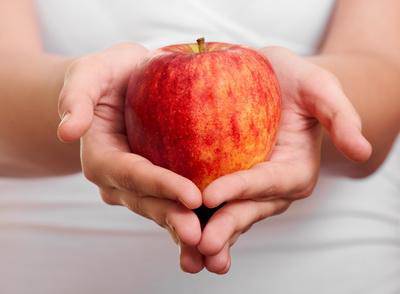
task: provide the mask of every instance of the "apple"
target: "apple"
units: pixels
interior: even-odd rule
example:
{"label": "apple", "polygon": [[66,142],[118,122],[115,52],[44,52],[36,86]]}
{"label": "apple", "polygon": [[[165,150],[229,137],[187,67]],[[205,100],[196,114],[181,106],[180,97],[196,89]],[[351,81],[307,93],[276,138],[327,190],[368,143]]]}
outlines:
{"label": "apple", "polygon": [[281,111],[281,98],[279,85],[273,69],[265,56],[253,49],[244,46],[217,42],[205,42],[202,37],[196,43],[171,45],[158,49],[135,70],[130,79],[127,91],[125,107],[125,118],[128,140],[132,152],[144,156],[153,163],[171,170],[191,180],[202,190],[211,182],[220,176],[240,170],[247,169],[260,162],[267,160],[276,140]]}

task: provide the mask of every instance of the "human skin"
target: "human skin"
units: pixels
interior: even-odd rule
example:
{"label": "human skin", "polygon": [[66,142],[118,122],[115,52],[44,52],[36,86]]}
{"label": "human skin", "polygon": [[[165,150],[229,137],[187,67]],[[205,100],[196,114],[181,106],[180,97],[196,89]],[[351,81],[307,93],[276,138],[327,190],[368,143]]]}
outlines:
{"label": "human skin", "polygon": [[[352,175],[365,176],[375,171],[382,163],[399,131],[400,121],[400,4],[397,0],[357,0],[351,1],[339,0],[326,37],[317,55],[308,57],[300,57],[284,48],[272,47],[261,49],[271,62],[281,84],[284,103],[289,106],[283,112],[283,125],[270,162],[260,164],[252,169],[219,178],[201,193],[191,181],[152,164],[147,160],[129,152],[123,131],[122,114],[119,108],[126,80],[131,68],[115,66],[130,57],[133,65],[147,54],[147,49],[134,43],[115,46],[105,51],[74,59],[51,55],[43,51],[35,20],[31,0],[0,1],[0,91],[1,95],[0,120],[0,172],[2,176],[23,176],[65,174],[79,171],[82,165],[84,174],[99,187],[104,201],[109,204],[124,205],[133,211],[151,219],[168,229],[181,248],[180,262],[183,270],[194,273],[199,271],[205,266],[209,271],[221,274],[228,272],[231,261],[229,249],[239,236],[255,222],[282,212],[288,208],[291,202],[309,195],[317,180],[321,155],[325,165],[340,165]],[[201,205],[215,206],[225,201],[230,202],[216,213],[202,232],[197,218],[191,210]],[[59,122],[58,109],[63,118],[57,134],[64,141],[76,143],[62,144],[54,136]],[[75,141],[82,138],[82,163],[79,158],[79,144]],[[371,147],[359,130],[362,121],[363,133],[372,146],[373,152],[370,157]],[[284,169],[286,181],[279,176]],[[347,157],[338,156],[338,150]],[[385,22],[381,21],[381,15],[385,15]],[[289,161],[292,168],[285,169]],[[321,132],[322,124],[326,135]],[[59,110],[57,106],[60,91]]]}

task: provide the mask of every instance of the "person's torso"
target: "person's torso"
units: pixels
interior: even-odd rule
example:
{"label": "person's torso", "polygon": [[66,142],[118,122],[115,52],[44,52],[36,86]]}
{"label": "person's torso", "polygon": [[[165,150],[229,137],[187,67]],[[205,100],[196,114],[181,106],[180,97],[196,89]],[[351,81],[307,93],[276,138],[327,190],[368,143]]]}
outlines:
{"label": "person's torso", "polygon": [[[110,46],[115,42],[132,41],[142,43],[153,49],[163,45],[182,42],[190,42],[199,36],[204,36],[213,41],[222,41],[245,44],[253,46],[280,45],[286,46],[301,54],[310,53],[315,51],[325,30],[334,5],[334,0],[278,1],[270,0],[246,1],[242,0],[236,1],[221,0],[217,1],[184,0],[162,1],[153,0],[145,1],[100,1],[92,0],[84,1],[74,0],[57,2],[41,0],[37,0],[37,8],[44,41],[45,49],[50,52],[69,55],[79,55]],[[38,209],[42,203],[47,213],[36,214],[33,209],[30,221],[34,219],[65,225],[100,227],[126,227],[125,216],[130,220],[134,217],[140,225],[136,226],[130,221],[129,228],[153,228],[153,224],[144,225],[143,220],[123,209],[109,208],[102,204],[95,188],[79,175],[65,178],[25,180],[1,180],[0,184],[6,187],[6,194],[2,202],[23,200],[26,206],[27,199]],[[294,218],[309,223],[335,211],[345,209],[349,215],[362,216],[364,211],[390,213],[397,220],[400,209],[400,157],[400,144],[396,145],[391,155],[382,168],[371,177],[364,179],[351,179],[334,175],[327,169],[322,169],[320,181],[312,197],[294,204],[292,209],[279,218],[282,222]],[[76,218],[69,218],[52,210],[53,204],[59,209],[74,210],[80,216]],[[14,215],[16,220],[29,219],[29,213],[11,212],[9,216]],[[101,216],[102,212],[111,216],[106,219]],[[90,205],[98,205],[99,213]]]}
{"label": "person's torso", "polygon": [[134,0],[119,0],[115,1],[97,0],[78,1],[80,0],[56,1],[36,0],[42,32],[46,49],[59,53],[77,55],[101,49],[117,42],[126,41],[138,42],[152,49],[168,44],[193,42],[197,38],[202,36],[211,41],[239,43],[257,47],[274,44],[288,47],[300,53],[309,53],[314,51],[318,44],[324,31],[334,5],[334,0],[305,0],[301,1],[291,0],[276,1],[272,0],[255,0],[251,1],[241,0],[234,1],[226,0],[172,0],[168,1],[150,0],[146,1]]}
{"label": "person's torso", "polygon": [[[399,256],[398,247],[400,239],[400,141],[398,140],[385,164],[373,175],[365,179],[351,179],[332,173],[329,169],[323,168],[319,182],[312,196],[294,203],[284,214],[259,223],[246,233],[234,248],[234,262],[231,275],[222,280],[212,279],[205,274],[195,280],[182,277],[168,264],[162,264],[161,260],[171,260],[172,249],[163,245],[168,236],[153,223],[121,207],[111,207],[101,202],[97,189],[80,175],[42,179],[0,179],[0,226],[2,233],[0,240],[17,248],[25,248],[26,254],[22,256],[32,264],[32,269],[20,260],[13,265],[17,276],[20,272],[22,263],[27,270],[24,274],[33,273],[36,255],[40,260],[41,271],[46,275],[58,270],[54,262],[62,251],[61,258],[76,247],[80,258],[88,258],[76,271],[75,279],[89,279],[84,274],[89,268],[92,276],[91,284],[101,287],[108,281],[99,277],[103,274],[96,272],[98,258],[110,255],[109,264],[117,257],[114,252],[121,253],[128,262],[117,259],[114,278],[141,275],[141,267],[133,266],[142,257],[152,274],[143,276],[139,282],[144,285],[140,293],[154,293],[150,289],[161,287],[165,293],[185,293],[194,289],[229,289],[230,293],[239,293],[242,286],[252,293],[261,288],[268,287],[275,293],[298,293],[299,286],[313,293],[325,285],[330,285],[324,293],[342,293],[343,289],[360,289],[360,281],[348,279],[349,275],[362,279],[368,293],[382,293],[382,288],[376,292],[372,287],[379,284],[383,277],[387,278],[389,287],[398,287],[390,278],[392,272],[398,272],[398,266],[394,259]],[[50,52],[76,56],[105,48],[117,42],[130,41],[141,43],[152,49],[173,43],[190,42],[203,35],[209,41],[240,43],[256,47],[270,45],[282,45],[300,54],[310,54],[316,51],[328,23],[335,0],[256,0],[252,1],[208,0],[129,1],[81,0],[58,1],[36,0],[45,50]],[[104,249],[99,256],[90,257],[94,248],[85,248],[84,238],[94,238],[96,247]],[[63,266],[74,266],[80,261],[65,258]],[[131,260],[132,247],[141,251]],[[153,247],[153,242],[160,243],[163,248]],[[116,244],[111,253],[107,244]],[[153,274],[159,283],[153,283]],[[268,286],[263,282],[269,276]],[[118,285],[113,284],[111,289],[117,289]],[[305,283],[315,276],[316,280]],[[43,253],[40,248],[49,248]],[[146,258],[155,255],[157,259]]]}

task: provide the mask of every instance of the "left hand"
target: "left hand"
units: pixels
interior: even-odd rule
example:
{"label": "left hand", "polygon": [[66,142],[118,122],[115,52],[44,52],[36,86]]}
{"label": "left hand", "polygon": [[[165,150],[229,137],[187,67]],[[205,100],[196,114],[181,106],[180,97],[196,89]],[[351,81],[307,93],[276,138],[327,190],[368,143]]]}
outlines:
{"label": "left hand", "polygon": [[104,50],[75,59],[66,70],[63,87],[60,94],[59,111],[63,118],[58,130],[58,136],[63,141],[69,142],[81,139],[81,157],[82,169],[86,178],[98,186],[103,201],[108,204],[125,206],[133,212],[150,219],[168,231],[174,240],[180,247],[180,262],[183,270],[194,273],[200,271],[203,267],[203,258],[196,248],[201,236],[201,228],[198,218],[192,210],[200,206],[202,200],[200,191],[193,182],[171,171],[153,164],[148,160],[136,154],[131,153],[125,133],[124,110],[124,98],[129,78],[132,72],[143,59],[147,58],[148,50],[139,44],[133,43],[123,43]]}
{"label": "left hand", "polygon": [[334,75],[285,49],[277,47],[269,47],[261,49],[271,62],[280,83],[282,95],[282,118],[277,140],[269,161],[258,164],[248,170],[239,171],[216,179],[203,191],[203,203],[210,208],[216,207],[222,203],[228,202],[213,215],[204,229],[198,249],[205,257],[204,262],[209,271],[221,274],[228,272],[231,262],[229,250],[238,237],[255,223],[268,217],[284,212],[293,201],[309,196],[317,182],[321,155],[322,125],[338,150],[351,160],[359,162],[367,160],[371,153],[371,146],[361,133],[361,120],[351,103],[344,93],[338,81]]}

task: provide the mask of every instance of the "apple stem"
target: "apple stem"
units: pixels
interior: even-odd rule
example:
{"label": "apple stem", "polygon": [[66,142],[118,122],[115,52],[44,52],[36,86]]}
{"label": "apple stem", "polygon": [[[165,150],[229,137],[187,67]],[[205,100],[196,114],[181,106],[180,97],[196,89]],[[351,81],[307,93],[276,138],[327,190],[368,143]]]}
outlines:
{"label": "apple stem", "polygon": [[199,38],[196,41],[198,46],[199,52],[200,53],[206,52],[206,49],[205,38],[203,37]]}

